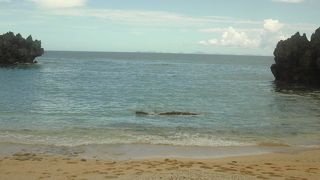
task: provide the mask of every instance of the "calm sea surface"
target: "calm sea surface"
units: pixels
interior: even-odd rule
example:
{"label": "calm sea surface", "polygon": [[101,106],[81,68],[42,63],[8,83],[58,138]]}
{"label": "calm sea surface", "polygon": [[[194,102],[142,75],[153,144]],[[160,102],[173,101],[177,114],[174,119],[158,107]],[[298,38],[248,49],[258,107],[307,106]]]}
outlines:
{"label": "calm sea surface", "polygon": [[[320,144],[320,91],[307,89],[282,87],[273,83],[273,77],[269,68],[273,61],[273,57],[171,54],[131,53],[58,52],[46,52],[44,56],[39,58],[39,64],[0,69],[0,143],[7,143],[68,146],[107,144],[158,144],[200,146],[242,146],[266,143],[283,143],[296,146]],[[136,116],[135,111],[143,111],[153,113],[159,112],[182,111],[199,113],[199,116]]]}

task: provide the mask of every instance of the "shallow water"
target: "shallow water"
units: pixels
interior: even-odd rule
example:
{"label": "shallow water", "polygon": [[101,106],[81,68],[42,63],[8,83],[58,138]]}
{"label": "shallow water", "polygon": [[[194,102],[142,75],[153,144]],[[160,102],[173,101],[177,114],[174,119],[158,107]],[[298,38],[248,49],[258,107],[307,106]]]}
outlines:
{"label": "shallow water", "polygon": [[[14,143],[65,146],[118,144],[157,144],[201,146],[245,146],[269,142],[287,144],[294,146],[307,145],[317,145],[320,141],[320,91],[297,87],[283,87],[273,83],[273,77],[269,68],[273,61],[272,57],[204,55],[138,53],[52,52],[48,52],[39,59],[39,64],[0,69],[0,143]],[[199,113],[199,116],[136,116],[135,111],[156,112],[178,111]]]}

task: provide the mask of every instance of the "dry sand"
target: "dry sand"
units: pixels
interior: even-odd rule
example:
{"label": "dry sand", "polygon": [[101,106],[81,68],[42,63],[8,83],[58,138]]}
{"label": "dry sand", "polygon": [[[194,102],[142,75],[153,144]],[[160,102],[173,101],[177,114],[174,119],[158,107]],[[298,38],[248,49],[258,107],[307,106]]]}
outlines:
{"label": "dry sand", "polygon": [[0,180],[52,179],[131,179],[193,179],[197,180],[206,179],[286,179],[290,180],[305,179],[309,179],[320,180],[320,149],[315,149],[301,152],[274,153],[270,154],[214,159],[176,159],[172,158],[168,159],[150,159],[138,160],[112,161],[74,158],[41,154],[25,153],[15,154],[11,156],[4,157],[0,159]]}

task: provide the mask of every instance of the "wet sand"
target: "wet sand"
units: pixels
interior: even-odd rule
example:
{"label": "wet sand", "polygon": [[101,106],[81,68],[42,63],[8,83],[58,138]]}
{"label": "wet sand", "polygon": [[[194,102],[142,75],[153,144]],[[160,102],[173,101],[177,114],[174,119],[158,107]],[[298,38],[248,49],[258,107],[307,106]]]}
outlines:
{"label": "wet sand", "polygon": [[29,153],[17,153],[0,158],[0,179],[8,179],[12,180],[17,179],[85,179],[196,179],[194,180],[203,179],[287,179],[293,180],[312,179],[316,180],[320,179],[320,149],[314,149],[303,151],[291,151],[279,153],[272,153],[260,155],[256,155],[211,159],[162,158],[134,160],[118,160],[114,161],[108,160],[86,159],[79,157],[74,157],[58,155],[39,154]]}

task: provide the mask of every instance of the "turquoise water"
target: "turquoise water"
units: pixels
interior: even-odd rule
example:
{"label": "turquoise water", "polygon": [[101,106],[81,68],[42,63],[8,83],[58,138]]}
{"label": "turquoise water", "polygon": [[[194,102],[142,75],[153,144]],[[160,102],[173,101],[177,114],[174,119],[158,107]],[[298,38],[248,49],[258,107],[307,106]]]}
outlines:
{"label": "turquoise water", "polygon": [[[273,57],[206,55],[135,53],[56,52],[46,52],[44,56],[39,59],[39,64],[0,69],[0,143],[69,146],[107,144],[161,144],[191,146],[245,146],[271,142],[276,143],[283,143],[296,146],[305,145],[315,145],[320,143],[320,91],[295,87],[282,87],[273,83],[273,77],[269,68],[273,61]],[[157,112],[182,111],[199,113],[199,116],[136,116],[135,111]]]}

